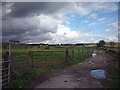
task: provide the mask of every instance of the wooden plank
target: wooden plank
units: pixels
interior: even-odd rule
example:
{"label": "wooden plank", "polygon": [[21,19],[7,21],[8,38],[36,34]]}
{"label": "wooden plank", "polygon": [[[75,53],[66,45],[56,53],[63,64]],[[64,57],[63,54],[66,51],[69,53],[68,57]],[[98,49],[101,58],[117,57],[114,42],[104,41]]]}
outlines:
{"label": "wooden plank", "polygon": [[[34,53],[33,56],[41,56],[39,55],[45,56],[46,54],[45,55],[41,54],[35,55]],[[57,55],[65,55],[65,53],[63,54],[64,53],[60,54],[56,54]],[[55,55],[55,54],[51,54],[51,53],[48,55]]]}
{"label": "wooden plank", "polygon": [[17,56],[11,57],[12,59],[20,57],[29,56],[27,55],[19,55],[21,56]]}

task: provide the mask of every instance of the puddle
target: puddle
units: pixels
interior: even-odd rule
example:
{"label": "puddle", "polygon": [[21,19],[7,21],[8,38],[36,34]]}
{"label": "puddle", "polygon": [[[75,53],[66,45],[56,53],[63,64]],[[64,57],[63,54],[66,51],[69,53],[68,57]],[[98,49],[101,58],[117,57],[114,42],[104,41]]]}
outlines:
{"label": "puddle", "polygon": [[94,61],[90,60],[89,59],[88,63],[92,63]]}
{"label": "puddle", "polygon": [[90,64],[94,64],[94,61],[90,60],[88,60],[89,65]]}
{"label": "puddle", "polygon": [[88,61],[90,63],[93,61]]}
{"label": "puddle", "polygon": [[92,53],[92,55],[94,58],[97,54],[96,53]]}
{"label": "puddle", "polygon": [[105,71],[102,69],[98,69],[96,70],[91,70],[90,75],[95,78],[100,79],[105,79],[106,78]]}
{"label": "puddle", "polygon": [[103,63],[106,64],[106,62]]}

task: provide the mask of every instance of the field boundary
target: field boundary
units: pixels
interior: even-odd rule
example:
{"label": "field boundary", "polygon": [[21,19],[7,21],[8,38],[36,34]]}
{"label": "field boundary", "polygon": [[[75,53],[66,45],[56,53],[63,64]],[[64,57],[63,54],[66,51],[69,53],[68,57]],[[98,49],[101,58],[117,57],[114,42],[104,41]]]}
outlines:
{"label": "field boundary", "polygon": [[[120,55],[120,51],[112,50],[109,48],[108,48],[104,47],[106,48],[101,48],[99,49],[105,50],[112,53]],[[120,49],[120,48],[116,48],[119,49]]]}
{"label": "field boundary", "polygon": [[40,53],[47,52],[49,53],[46,55],[44,56],[55,55],[59,58],[62,58],[60,57],[59,57],[55,54],[57,53],[51,54],[53,52],[65,52],[66,56],[65,54],[65,62],[68,62],[69,57],[71,60],[71,57],[69,55],[69,50],[70,49],[66,48],[66,51],[29,51],[28,57],[29,59],[28,60],[28,64],[33,67],[37,65],[32,64],[34,63],[33,57],[38,55],[33,55],[33,53],[37,52]]}
{"label": "field boundary", "polygon": [[0,62],[1,65],[2,63],[2,69],[0,69],[0,73],[1,71],[0,76],[2,79],[1,81],[0,79],[0,83],[3,83],[1,85],[3,86],[9,83],[10,81],[10,65],[9,52],[6,52],[4,59]]}

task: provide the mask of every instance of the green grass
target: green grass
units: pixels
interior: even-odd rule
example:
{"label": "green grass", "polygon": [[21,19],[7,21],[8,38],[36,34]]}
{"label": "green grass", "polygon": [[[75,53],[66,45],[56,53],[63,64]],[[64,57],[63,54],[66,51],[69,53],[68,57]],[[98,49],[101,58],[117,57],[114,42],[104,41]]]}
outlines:
{"label": "green grass", "polygon": [[119,48],[117,47],[115,48],[111,48],[111,50],[114,50],[118,52],[119,50]]}
{"label": "green grass", "polygon": [[[120,56],[118,54],[114,54],[115,53],[107,52],[107,51],[104,51],[105,53],[107,53],[108,55],[111,55],[113,57],[112,60],[113,60],[112,67],[114,69],[111,74],[110,77],[109,76],[108,83],[109,83],[109,85],[108,88],[120,88],[120,68],[119,68],[119,65],[120,65]],[[102,50],[103,51],[103,50]]]}
{"label": "green grass", "polygon": [[[51,71],[51,69],[62,68],[66,67],[64,66],[69,66],[81,62],[87,58],[91,56],[92,50],[91,50],[87,53],[90,55],[86,55],[85,48],[84,51],[79,47],[75,48],[77,47],[73,47],[69,49],[69,55],[70,57],[67,64],[65,61],[66,53],[64,52],[60,52],[54,53],[54,52],[51,54],[55,54],[57,55],[53,55],[45,56],[49,53],[42,53],[36,52],[32,55],[35,55],[33,56],[33,60],[35,65],[39,65],[43,67],[38,68],[40,67],[33,67],[33,68],[28,65],[28,56],[17,57],[14,56],[24,55],[28,55],[28,53],[30,49],[12,49],[11,54],[12,52],[12,57],[16,57],[12,59],[11,58],[12,64],[11,81],[9,85],[4,88],[22,88],[29,84],[35,80],[41,75],[42,75]],[[59,48],[52,48],[54,47],[47,49],[31,49],[31,51],[65,51],[66,49],[64,48],[57,49]],[[2,55],[5,56],[5,52],[8,50],[3,50]],[[74,51],[74,55],[72,55],[72,50]],[[84,52],[83,56],[82,53],[83,52]],[[38,56],[35,56],[36,55]],[[64,59],[61,59],[62,58]]]}

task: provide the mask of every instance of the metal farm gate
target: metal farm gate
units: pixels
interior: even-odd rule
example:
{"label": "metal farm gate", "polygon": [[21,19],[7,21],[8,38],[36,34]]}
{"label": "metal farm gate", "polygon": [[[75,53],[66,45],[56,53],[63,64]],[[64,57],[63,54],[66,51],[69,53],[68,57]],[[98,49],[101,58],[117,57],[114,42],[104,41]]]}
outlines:
{"label": "metal farm gate", "polygon": [[33,66],[32,67],[36,66],[40,66],[41,67],[51,65],[56,65],[61,63],[68,62],[69,57],[68,53],[68,49],[67,47],[66,51],[30,51],[29,54],[29,63],[28,61],[29,65]]}
{"label": "metal farm gate", "polygon": [[1,84],[0,85],[4,86],[5,85],[9,83],[10,81],[10,65],[9,52],[6,52],[5,57],[0,63],[2,67],[0,70],[0,75],[1,79],[0,82]]}

